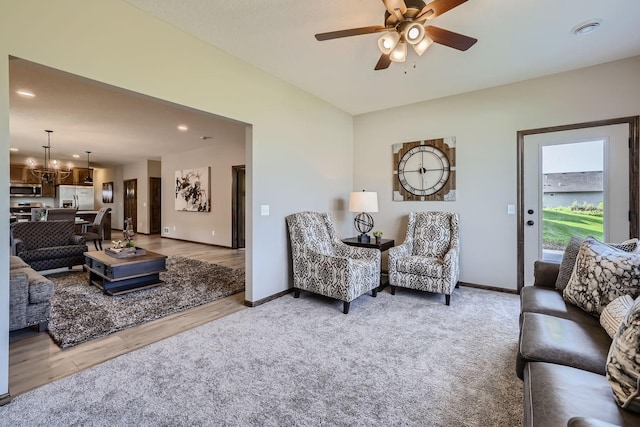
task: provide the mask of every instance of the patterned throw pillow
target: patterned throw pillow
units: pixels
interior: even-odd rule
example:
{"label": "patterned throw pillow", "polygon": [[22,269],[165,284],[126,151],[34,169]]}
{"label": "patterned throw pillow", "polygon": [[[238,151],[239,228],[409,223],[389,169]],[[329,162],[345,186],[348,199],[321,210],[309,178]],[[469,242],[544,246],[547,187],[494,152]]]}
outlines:
{"label": "patterned throw pillow", "polygon": [[603,327],[609,336],[613,338],[623,320],[630,310],[634,302],[633,298],[627,295],[625,295],[615,299],[605,307],[600,316],[600,322]]}
{"label": "patterned throw pillow", "polygon": [[571,277],[580,246],[585,239],[578,237],[572,237],[565,250],[563,256],[559,269],[559,271],[555,285],[556,289],[563,291],[566,287]]}
{"label": "patterned throw pillow", "polygon": [[615,399],[619,406],[633,412],[640,412],[640,360],[637,355],[640,348],[640,298],[637,298],[628,314],[623,321],[617,333],[614,337],[607,359],[606,368],[606,376],[611,386]]}
{"label": "patterned throw pillow", "polygon": [[563,293],[564,299],[598,318],[604,307],[619,296],[628,295],[635,299],[640,293],[640,255],[626,252],[600,242],[592,238],[586,238],[579,250],[574,269],[568,284]]}
{"label": "patterned throw pillow", "polygon": [[[559,271],[555,285],[556,289],[563,291],[566,287],[572,274],[577,256],[581,245],[584,241],[584,239],[580,237],[572,237],[565,249],[559,269]],[[636,252],[640,246],[638,244],[638,239],[634,238],[618,244],[607,244],[610,246],[628,252]]]}

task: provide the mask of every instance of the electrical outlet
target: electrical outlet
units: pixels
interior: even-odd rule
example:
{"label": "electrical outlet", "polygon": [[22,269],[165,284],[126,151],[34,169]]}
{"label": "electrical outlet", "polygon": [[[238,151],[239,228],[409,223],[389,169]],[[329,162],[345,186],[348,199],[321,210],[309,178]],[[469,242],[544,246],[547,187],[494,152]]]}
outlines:
{"label": "electrical outlet", "polygon": [[215,236],[215,230],[212,230],[211,233],[212,236]]}
{"label": "electrical outlet", "polygon": [[164,227],[163,232],[165,234],[169,234],[170,232],[170,228],[168,227]]}
{"label": "electrical outlet", "polygon": [[176,226],[173,226],[173,230],[175,233],[176,229]]}

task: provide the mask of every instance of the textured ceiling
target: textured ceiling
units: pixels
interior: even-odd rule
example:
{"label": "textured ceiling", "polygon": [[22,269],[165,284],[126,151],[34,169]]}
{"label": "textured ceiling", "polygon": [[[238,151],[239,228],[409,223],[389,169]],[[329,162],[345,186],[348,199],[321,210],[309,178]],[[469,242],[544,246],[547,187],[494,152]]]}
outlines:
{"label": "textured ceiling", "polygon": [[[91,166],[121,165],[146,159],[159,160],[164,155],[198,148],[224,140],[238,140],[243,142],[245,137],[245,125],[202,112],[138,94],[20,59],[9,60],[10,108],[10,147],[20,150],[12,155],[12,161],[24,161],[25,156],[34,157],[36,161],[43,163],[44,151],[42,145],[48,144],[45,129],[53,130],[51,137],[51,150],[53,158],[62,162],[85,166],[87,161],[86,151],[90,151]],[[19,96],[17,90],[27,89],[37,95],[32,98]],[[181,124],[187,125],[189,131],[181,132],[176,128]],[[72,154],[80,154],[80,159],[73,159]]]}
{"label": "textured ceiling", "polygon": [[[128,3],[318,97],[354,115],[528,79],[633,56],[640,55],[640,31],[636,25],[640,13],[640,0],[471,0],[429,22],[434,25],[479,39],[478,43],[464,53],[441,45],[433,45],[421,58],[411,54],[406,64],[393,64],[385,71],[373,71],[380,54],[377,48],[377,34],[371,34],[321,42],[315,41],[314,34],[348,28],[383,24],[385,8],[381,0],[333,0],[311,1],[289,0],[123,0]],[[576,25],[591,19],[601,20],[601,27],[590,35],[576,36],[570,30]]]}
{"label": "textured ceiling", "polygon": [[[319,42],[314,37],[315,33],[382,24],[385,8],[381,0],[326,0],[318,1],[280,0],[122,0],[191,34],[354,115],[523,80],[633,56],[640,55],[640,34],[636,22],[640,12],[640,0],[470,0],[433,20],[431,24],[480,39],[466,53],[435,44],[421,57],[411,56],[406,64],[392,64],[387,70],[373,71],[379,56],[376,34]],[[244,138],[244,126],[215,116],[123,90],[17,59],[10,61],[10,112],[11,146],[20,149],[19,155],[43,155],[42,145],[46,143],[45,129],[53,129],[52,151],[61,161],[70,161],[73,153],[81,155],[74,163],[86,165],[86,150],[91,151],[92,165],[115,165],[147,159],[160,159],[163,154],[200,147],[222,138]],[[570,31],[575,25],[591,19],[601,20],[600,29],[586,36],[576,36]],[[30,99],[18,96],[14,91],[24,87],[36,92],[38,97]],[[175,129],[180,122],[188,124],[190,131],[182,134]],[[210,136],[214,139],[201,140],[199,136]]]}

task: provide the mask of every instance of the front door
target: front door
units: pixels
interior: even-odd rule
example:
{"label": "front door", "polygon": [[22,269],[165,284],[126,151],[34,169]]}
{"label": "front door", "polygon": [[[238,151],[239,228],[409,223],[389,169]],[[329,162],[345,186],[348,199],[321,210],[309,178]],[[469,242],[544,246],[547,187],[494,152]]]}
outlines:
{"label": "front door", "polygon": [[586,237],[591,236],[606,242],[620,242],[629,238],[629,126],[625,124],[610,125],[524,136],[524,177],[523,188],[524,214],[524,285],[533,284],[533,265],[537,259],[560,262],[565,247],[572,236]]}

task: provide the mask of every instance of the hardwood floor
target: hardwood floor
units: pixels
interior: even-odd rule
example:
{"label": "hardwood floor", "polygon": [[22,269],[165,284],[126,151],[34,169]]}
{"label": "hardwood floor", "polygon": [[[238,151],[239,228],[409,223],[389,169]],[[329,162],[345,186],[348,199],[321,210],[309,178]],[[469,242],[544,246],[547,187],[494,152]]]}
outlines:
{"label": "hardwood floor", "polygon": [[[233,313],[247,308],[244,304],[244,292],[128,329],[63,350],[54,343],[47,332],[38,333],[35,329],[30,328],[10,333],[9,370],[9,388],[11,396],[15,396],[61,378],[65,377],[142,347]],[[178,255],[224,265],[233,268],[244,268],[244,250],[237,250],[164,238],[157,235],[151,236],[137,235],[135,239],[137,245],[149,250],[167,255]],[[114,239],[119,232],[115,231]]]}

